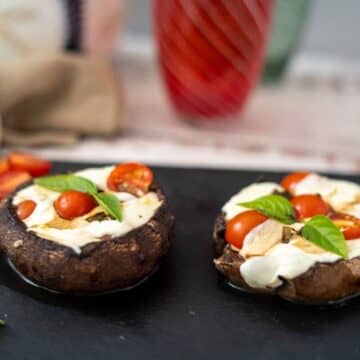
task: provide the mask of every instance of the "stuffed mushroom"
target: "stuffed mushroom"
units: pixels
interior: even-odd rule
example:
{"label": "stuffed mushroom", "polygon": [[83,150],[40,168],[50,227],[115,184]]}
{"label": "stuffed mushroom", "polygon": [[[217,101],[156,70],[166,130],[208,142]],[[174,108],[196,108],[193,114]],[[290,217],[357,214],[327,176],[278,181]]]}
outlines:
{"label": "stuffed mushroom", "polygon": [[169,209],[166,197],[153,180],[153,172],[143,164],[128,163],[109,167],[85,169],[76,173],[38,178],[24,185],[2,201],[0,208],[0,221],[1,247],[13,265],[23,276],[41,287],[65,293],[94,294],[132,287],[148,277],[157,267],[170,247],[169,235],[173,222],[173,217]]}
{"label": "stuffed mushroom", "polygon": [[357,295],[360,291],[360,185],[351,182],[331,179],[314,173],[305,172],[291,174],[285,177],[280,184],[265,182],[250,185],[231,198],[223,207],[215,222],[214,235],[216,257],[214,261],[216,268],[227,280],[230,285],[252,292],[277,295],[290,301],[311,304],[330,304]]}

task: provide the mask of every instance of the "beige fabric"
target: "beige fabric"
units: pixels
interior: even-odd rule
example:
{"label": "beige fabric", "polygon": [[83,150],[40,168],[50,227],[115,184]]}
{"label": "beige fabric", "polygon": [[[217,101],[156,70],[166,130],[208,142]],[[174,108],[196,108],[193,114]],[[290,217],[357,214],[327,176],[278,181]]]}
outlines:
{"label": "beige fabric", "polygon": [[0,63],[0,110],[2,126],[1,140],[7,144],[20,145],[29,145],[51,143],[67,144],[74,142],[82,135],[111,135],[126,127],[126,113],[119,81],[106,63],[77,56],[67,55],[57,55],[42,57],[28,57],[14,61]]}

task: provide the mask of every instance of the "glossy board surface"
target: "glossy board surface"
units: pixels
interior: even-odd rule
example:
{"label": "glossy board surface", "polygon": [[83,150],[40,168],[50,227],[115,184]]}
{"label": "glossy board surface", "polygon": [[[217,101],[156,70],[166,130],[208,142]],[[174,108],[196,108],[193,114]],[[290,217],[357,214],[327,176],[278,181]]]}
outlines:
{"label": "glossy board surface", "polygon": [[[360,299],[354,299],[344,306],[327,310],[290,304],[277,298],[244,294],[224,285],[212,265],[213,252],[211,233],[214,219],[222,204],[242,187],[262,176],[267,180],[281,180],[282,174],[257,171],[227,171],[166,168],[155,168],[155,175],[168,196],[176,221],[172,249],[157,273],[139,287],[131,291],[100,297],[71,297],[52,294],[28,285],[20,279],[2,259],[0,266],[0,315],[8,324],[0,329],[0,359],[47,359],[88,359],[212,359],[231,358],[254,359],[337,359],[345,355],[347,359],[360,359],[360,343],[356,334],[360,323]],[[67,171],[88,166],[89,164],[57,164],[54,171]],[[347,177],[352,180],[359,181],[359,177]]]}

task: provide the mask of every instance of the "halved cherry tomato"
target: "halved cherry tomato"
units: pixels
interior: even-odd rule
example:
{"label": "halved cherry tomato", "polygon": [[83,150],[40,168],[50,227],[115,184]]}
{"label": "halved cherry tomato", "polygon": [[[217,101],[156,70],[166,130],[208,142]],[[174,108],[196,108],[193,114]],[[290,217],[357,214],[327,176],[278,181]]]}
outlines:
{"label": "halved cherry tomato", "polygon": [[0,174],[4,173],[9,170],[10,170],[10,167],[8,159],[4,158],[0,158]]}
{"label": "halved cherry tomato", "polygon": [[27,200],[23,201],[17,206],[16,211],[17,214],[20,219],[23,220],[30,216],[36,207],[36,203],[34,201],[30,200]]}
{"label": "halved cherry tomato", "polygon": [[86,214],[96,207],[97,205],[93,197],[85,193],[73,190],[69,190],[62,193],[56,200],[54,204],[54,208],[60,217],[66,219],[71,220],[77,217],[82,216]]}
{"label": "halved cherry tomato", "polygon": [[297,173],[292,173],[288,175],[284,178],[283,179],[280,184],[284,189],[291,193],[294,189],[297,184],[307,176],[311,173],[309,172],[295,172]]}
{"label": "halved cherry tomato", "polygon": [[240,249],[242,248],[244,240],[246,236],[253,228],[262,223],[268,219],[266,216],[261,214],[253,210],[249,210],[251,211],[246,211],[241,213],[237,215],[229,221],[226,225],[225,238],[227,242]]}
{"label": "halved cherry tomato", "polygon": [[19,186],[32,178],[31,177],[27,172],[21,171],[11,170],[1,174],[0,175],[0,198],[4,197],[13,191]]}
{"label": "halved cherry tomato", "polygon": [[12,170],[19,170],[28,172],[31,175],[35,177],[45,175],[50,171],[51,167],[51,163],[48,161],[38,157],[29,154],[18,152],[13,152],[9,154],[9,160],[10,166]]}
{"label": "halved cherry tomato", "polygon": [[314,194],[305,194],[296,196],[291,199],[291,203],[295,209],[296,217],[299,220],[312,217],[316,215],[328,215],[331,210],[330,206],[322,199],[320,195]]}
{"label": "halved cherry tomato", "polygon": [[346,240],[349,240],[360,239],[360,225],[357,225],[357,226],[345,228],[342,231]]}
{"label": "halved cherry tomato", "polygon": [[116,166],[109,176],[107,180],[107,185],[110,190],[117,191],[122,191],[131,193],[137,195],[137,196],[142,195],[148,191],[149,187],[153,181],[153,174],[151,170],[146,166],[142,164],[138,163],[124,163]]}
{"label": "halved cherry tomato", "polygon": [[347,240],[360,239],[360,219],[357,218],[351,215],[339,213],[336,213],[331,216],[332,221],[338,226],[344,235],[345,239]]}

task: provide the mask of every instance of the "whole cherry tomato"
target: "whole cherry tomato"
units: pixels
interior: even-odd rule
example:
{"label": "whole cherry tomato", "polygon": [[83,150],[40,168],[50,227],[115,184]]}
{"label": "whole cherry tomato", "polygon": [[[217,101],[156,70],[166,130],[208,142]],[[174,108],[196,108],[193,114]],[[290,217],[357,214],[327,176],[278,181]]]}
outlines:
{"label": "whole cherry tomato", "polygon": [[0,174],[0,198],[4,197],[13,191],[19,186],[32,178],[31,177],[27,172],[22,171],[10,170]]}
{"label": "whole cherry tomato", "polygon": [[237,248],[241,249],[243,245],[243,242],[247,234],[255,227],[259,225],[268,219],[266,216],[261,214],[253,210],[249,210],[251,211],[246,211],[239,214],[232,218],[226,225],[225,238],[227,242],[228,242]]}
{"label": "whole cherry tomato", "polygon": [[56,200],[54,204],[54,207],[59,216],[62,218],[70,220],[88,213],[97,206],[95,201],[92,196],[82,192],[71,190],[62,193]]}
{"label": "whole cherry tomato", "polygon": [[16,207],[16,212],[18,216],[21,220],[23,220],[30,216],[33,212],[36,207],[36,203],[34,201],[30,200],[25,200],[18,204],[17,209]]}
{"label": "whole cherry tomato", "polygon": [[320,195],[314,194],[305,194],[296,196],[291,199],[291,203],[295,210],[296,216],[298,220],[303,220],[303,219],[312,217],[316,215],[328,215],[331,210],[330,206],[322,199]]}
{"label": "whole cherry tomato", "polygon": [[292,173],[288,175],[284,178],[283,179],[280,184],[286,190],[291,193],[293,192],[296,185],[307,176],[311,173],[309,172],[295,172],[297,173]]}
{"label": "whole cherry tomato", "polygon": [[26,171],[31,175],[35,177],[45,175],[50,171],[51,167],[51,163],[48,161],[38,157],[29,154],[18,152],[11,152],[8,157],[11,169],[13,170]]}
{"label": "whole cherry tomato", "polygon": [[124,163],[116,166],[110,174],[107,180],[107,185],[109,189],[117,192],[122,191],[131,193],[137,195],[137,196],[142,195],[148,191],[149,187],[153,181],[153,174],[151,170],[146,166],[142,164],[138,163]]}

